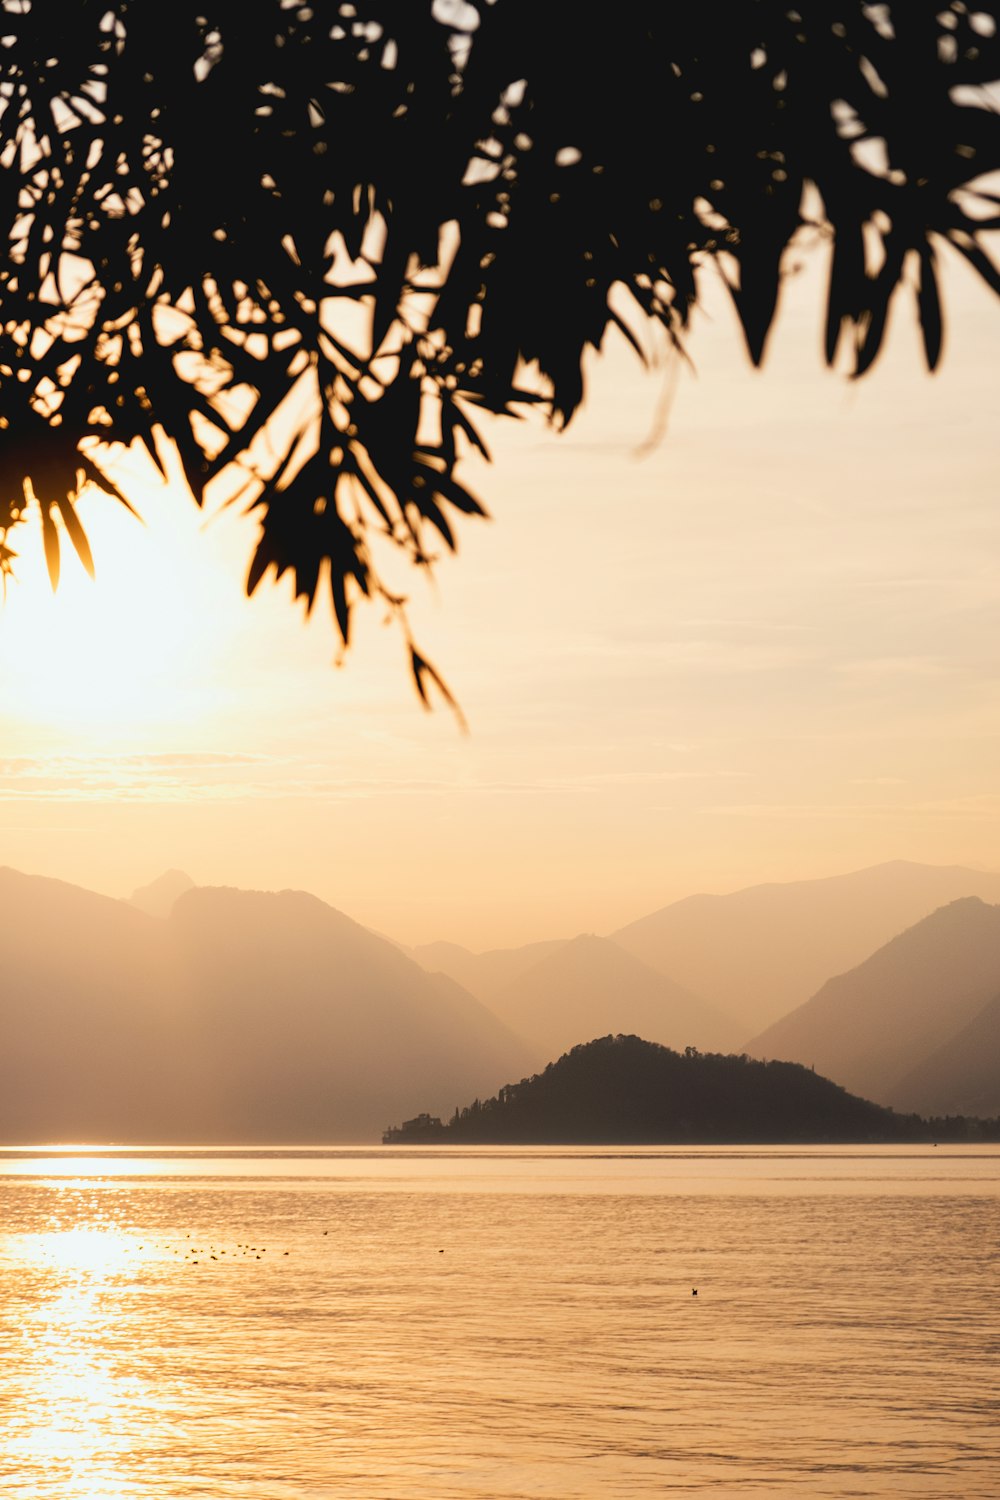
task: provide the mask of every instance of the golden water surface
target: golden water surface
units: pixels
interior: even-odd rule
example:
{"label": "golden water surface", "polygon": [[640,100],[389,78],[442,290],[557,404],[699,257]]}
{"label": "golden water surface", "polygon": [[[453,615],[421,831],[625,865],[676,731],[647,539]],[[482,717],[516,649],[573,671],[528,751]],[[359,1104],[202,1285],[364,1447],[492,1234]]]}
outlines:
{"label": "golden water surface", "polygon": [[722,1151],[314,1150],[295,1152],[92,1152],[0,1152],[0,1494],[7,1500],[289,1500],[307,1497],[425,1500],[663,1496],[959,1497],[992,1500],[1000,1493],[1000,1152],[995,1148]]}

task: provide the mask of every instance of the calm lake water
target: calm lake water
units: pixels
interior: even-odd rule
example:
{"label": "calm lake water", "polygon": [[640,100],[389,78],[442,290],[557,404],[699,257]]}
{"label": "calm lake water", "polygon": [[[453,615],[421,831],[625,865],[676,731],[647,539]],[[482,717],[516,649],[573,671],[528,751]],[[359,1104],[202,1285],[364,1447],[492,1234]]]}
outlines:
{"label": "calm lake water", "polygon": [[305,1497],[424,1500],[665,1496],[957,1497],[993,1500],[1000,1492],[1000,1149],[551,1150],[371,1149],[294,1152],[0,1153],[0,1492],[6,1500],[290,1500]]}

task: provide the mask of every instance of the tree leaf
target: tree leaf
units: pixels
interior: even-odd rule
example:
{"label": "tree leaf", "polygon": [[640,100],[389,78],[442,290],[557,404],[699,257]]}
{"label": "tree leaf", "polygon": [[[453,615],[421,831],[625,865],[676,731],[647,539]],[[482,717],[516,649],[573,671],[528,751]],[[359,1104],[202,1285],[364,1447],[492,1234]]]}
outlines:
{"label": "tree leaf", "polygon": [[39,501],[45,558],[50,582],[53,592],[58,588],[60,573],[60,546],[58,532],[51,510],[50,502]]}
{"label": "tree leaf", "polygon": [[447,685],[433,666],[410,641],[409,652],[411,673],[417,693],[425,709],[430,710],[431,704],[427,689],[426,678],[435,686],[456,717],[463,731],[467,731],[468,726],[460,707]]}
{"label": "tree leaf", "polygon": [[942,345],[942,319],[940,299],[934,263],[933,247],[925,243],[920,249],[920,268],[917,295],[919,317],[928,369],[932,371],[936,369],[940,358]]}
{"label": "tree leaf", "polygon": [[95,567],[90,545],[71,498],[66,497],[56,501],[61,517],[79,558],[86,571],[92,579],[95,575]]}

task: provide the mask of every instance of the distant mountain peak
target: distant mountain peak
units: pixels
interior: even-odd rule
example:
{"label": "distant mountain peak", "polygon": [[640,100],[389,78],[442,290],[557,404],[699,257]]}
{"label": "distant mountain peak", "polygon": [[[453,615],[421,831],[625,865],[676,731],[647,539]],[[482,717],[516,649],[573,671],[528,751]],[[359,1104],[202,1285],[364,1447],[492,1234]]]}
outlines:
{"label": "distant mountain peak", "polygon": [[616,942],[647,964],[741,1018],[748,1033],[762,1030],[814,994],[830,976],[851,970],[888,941],[955,899],[1000,902],[1000,874],[957,866],[935,866],[907,860],[892,860],[844,874],[789,882],[754,885],[725,895],[692,895],[645,916],[612,934]]}
{"label": "distant mountain peak", "polygon": [[51,879],[0,873],[4,915],[3,1045],[0,1049],[0,1140],[326,1142],[371,1139],[391,1114],[412,1112],[425,1097],[437,1111],[468,1095],[483,1095],[502,1078],[524,1076],[526,1049],[482,1005],[451,981],[435,979],[388,943],[306,891],[256,892],[193,886],[178,870],[136,892],[137,899],[177,894],[168,921],[135,905]]}
{"label": "distant mountain peak", "polygon": [[[985,1021],[981,1038],[973,1029],[970,1043],[948,1050],[953,1041],[1000,992],[1000,907],[972,895],[953,899],[888,941],[860,964],[828,980],[810,999],[745,1044],[749,1054],[811,1063],[852,1090],[889,1105],[937,1109],[939,1097],[944,1097],[948,1113],[964,1109],[962,1072],[979,1063],[975,1046],[995,1045],[995,1033]],[[953,1098],[935,1088],[929,1060],[939,1053],[948,1061]]]}
{"label": "distant mountain peak", "polygon": [[137,888],[128,899],[128,903],[151,916],[161,918],[168,917],[177,899],[187,891],[195,888],[195,882],[185,872],[171,868],[147,885]]}

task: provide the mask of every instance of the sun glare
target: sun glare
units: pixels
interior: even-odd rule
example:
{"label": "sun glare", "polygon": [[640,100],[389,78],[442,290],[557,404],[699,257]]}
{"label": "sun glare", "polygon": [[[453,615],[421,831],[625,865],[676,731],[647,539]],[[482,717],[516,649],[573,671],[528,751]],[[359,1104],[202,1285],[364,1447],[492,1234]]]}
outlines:
{"label": "sun glare", "polygon": [[0,617],[0,670],[5,712],[59,729],[110,731],[197,719],[206,699],[204,688],[219,641],[211,626],[210,564],[195,534],[201,520],[185,496],[151,492],[137,500],[145,525],[105,495],[84,495],[79,510],[95,557],[96,579],[88,577],[65,532],[62,536],[60,582],[54,594],[47,578],[39,529],[31,519],[11,538],[19,553]]}
{"label": "sun glare", "polygon": [[82,1185],[93,1180],[131,1175],[142,1166],[142,1158],[136,1159],[131,1156],[116,1157],[102,1153],[72,1152],[56,1155],[51,1153],[60,1149],[47,1147],[37,1154],[29,1150],[14,1150],[3,1158],[2,1168],[4,1176],[44,1177],[54,1179],[73,1179]]}
{"label": "sun glare", "polygon": [[25,1260],[61,1273],[84,1273],[91,1280],[115,1275],[134,1257],[135,1247],[130,1237],[118,1231],[92,1227],[77,1227],[23,1238],[18,1247]]}

